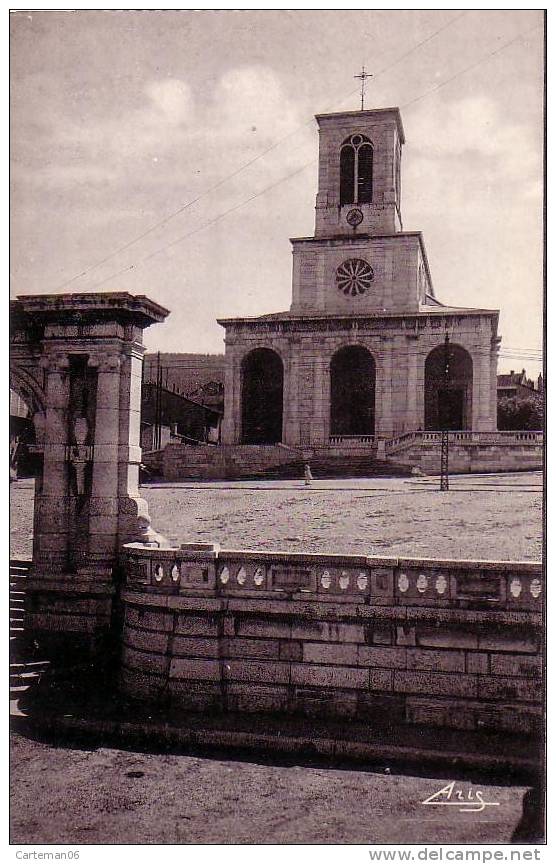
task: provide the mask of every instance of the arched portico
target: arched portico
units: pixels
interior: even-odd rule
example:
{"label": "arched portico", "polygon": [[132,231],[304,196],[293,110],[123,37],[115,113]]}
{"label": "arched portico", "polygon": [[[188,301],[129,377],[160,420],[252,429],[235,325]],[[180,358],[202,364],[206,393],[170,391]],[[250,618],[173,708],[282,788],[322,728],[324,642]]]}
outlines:
{"label": "arched portico", "polygon": [[427,356],[425,362],[425,383],[424,387],[425,405],[425,430],[463,430],[472,429],[473,362],[469,353],[462,347],[456,344],[441,345],[434,348]]}
{"label": "arched portico", "polygon": [[373,435],[375,431],[375,399],[376,367],[373,355],[361,345],[351,345],[339,349],[332,357],[330,367],[330,434],[345,436]]}
{"label": "arched portico", "polygon": [[45,395],[44,391],[29,369],[26,369],[11,361],[9,372],[10,389],[14,391],[25,403],[29,411],[30,417],[36,413],[44,413],[45,407]]}
{"label": "arched portico", "polygon": [[241,367],[241,440],[243,444],[274,444],[282,441],[283,411],[284,371],[282,359],[275,351],[267,348],[256,348],[247,354],[243,359]]}

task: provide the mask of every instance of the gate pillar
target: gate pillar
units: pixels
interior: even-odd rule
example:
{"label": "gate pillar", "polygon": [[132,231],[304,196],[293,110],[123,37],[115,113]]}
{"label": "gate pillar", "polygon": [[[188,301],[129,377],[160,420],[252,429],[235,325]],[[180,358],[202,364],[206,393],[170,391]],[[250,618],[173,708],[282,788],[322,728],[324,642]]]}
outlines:
{"label": "gate pillar", "polygon": [[110,629],[117,563],[122,544],[132,541],[148,541],[152,534],[146,501],[139,497],[141,375],[144,350],[143,329],[166,318],[168,311],[147,298],[118,292],[103,294],[41,295],[20,297],[14,304],[19,327],[31,334],[43,372],[45,401],[42,471],[35,488],[33,570],[28,582],[24,632],[44,646],[84,648],[88,653],[102,647]]}

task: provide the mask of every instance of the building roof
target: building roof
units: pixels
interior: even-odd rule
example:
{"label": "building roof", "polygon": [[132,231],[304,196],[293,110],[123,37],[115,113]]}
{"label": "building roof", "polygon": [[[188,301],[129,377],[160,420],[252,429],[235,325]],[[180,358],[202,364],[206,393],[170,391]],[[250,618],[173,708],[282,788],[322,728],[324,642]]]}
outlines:
{"label": "building roof", "polygon": [[533,382],[526,379],[526,372],[524,369],[520,372],[516,373],[512,371],[508,374],[499,374],[497,377],[497,387],[514,387],[519,385],[533,388]]}
{"label": "building roof", "polygon": [[431,302],[423,304],[419,304],[419,313],[446,315],[453,314],[484,314],[489,315],[494,314],[498,314],[499,310],[481,308],[465,307],[459,307],[449,306],[442,304],[433,297]]}
{"label": "building roof", "polygon": [[359,110],[329,113],[315,115],[318,124],[320,125],[321,121],[327,122],[336,120],[340,117],[353,118],[362,118],[367,119],[377,115],[392,114],[394,115],[398,129],[398,133],[400,137],[402,144],[405,144],[405,136],[399,107],[387,107],[386,108]]}

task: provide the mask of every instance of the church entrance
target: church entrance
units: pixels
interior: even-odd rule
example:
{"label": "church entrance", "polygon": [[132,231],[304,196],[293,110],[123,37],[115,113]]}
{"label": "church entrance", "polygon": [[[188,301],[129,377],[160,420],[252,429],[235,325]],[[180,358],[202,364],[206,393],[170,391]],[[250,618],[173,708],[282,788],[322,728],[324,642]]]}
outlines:
{"label": "church entrance", "polygon": [[425,430],[463,430],[472,428],[472,388],[473,372],[472,359],[466,350],[456,345],[449,345],[446,353],[445,345],[440,345],[430,352],[425,363]]}
{"label": "church entrance", "polygon": [[283,365],[281,359],[274,351],[264,348],[252,350],[244,359],[242,366],[242,444],[274,444],[282,441],[283,392]]}
{"label": "church entrance", "polygon": [[330,370],[331,376],[331,401],[330,434],[346,436],[374,435],[375,425],[375,386],[376,372],[374,360],[370,352],[360,346],[348,346],[337,351],[332,358]]}

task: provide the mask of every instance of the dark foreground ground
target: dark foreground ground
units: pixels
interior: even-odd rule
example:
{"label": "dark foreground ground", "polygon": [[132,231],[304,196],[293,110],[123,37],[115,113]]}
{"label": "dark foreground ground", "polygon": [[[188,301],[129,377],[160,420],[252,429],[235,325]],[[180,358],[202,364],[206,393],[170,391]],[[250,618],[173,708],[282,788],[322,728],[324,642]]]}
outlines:
{"label": "dark foreground ground", "polygon": [[232,758],[124,751],[107,747],[54,746],[14,733],[12,739],[11,788],[11,839],[13,843],[67,843],[78,844],[137,843],[141,844],[244,843],[492,843],[509,842],[520,817],[524,786],[505,786],[502,779],[481,782],[458,779],[454,792],[461,788],[465,797],[480,790],[484,800],[495,804],[478,813],[461,812],[458,806],[433,806],[420,803],[455,779],[432,770],[426,777],[400,773],[393,766],[381,765],[370,768],[334,767],[324,763],[242,761]]}

